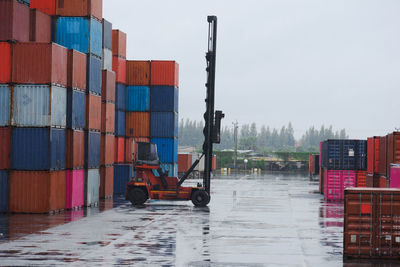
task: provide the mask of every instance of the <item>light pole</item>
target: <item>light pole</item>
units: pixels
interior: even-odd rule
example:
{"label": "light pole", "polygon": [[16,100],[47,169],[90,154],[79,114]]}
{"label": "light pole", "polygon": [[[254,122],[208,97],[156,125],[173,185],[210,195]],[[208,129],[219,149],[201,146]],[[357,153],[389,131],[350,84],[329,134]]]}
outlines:
{"label": "light pole", "polygon": [[247,166],[248,160],[246,159],[244,159],[245,168],[245,172],[247,170]]}

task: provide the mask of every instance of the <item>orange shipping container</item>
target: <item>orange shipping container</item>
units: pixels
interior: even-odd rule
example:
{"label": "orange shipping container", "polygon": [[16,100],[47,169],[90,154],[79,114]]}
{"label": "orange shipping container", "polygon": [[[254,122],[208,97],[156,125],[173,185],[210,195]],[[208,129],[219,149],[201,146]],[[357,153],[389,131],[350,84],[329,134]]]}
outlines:
{"label": "orange shipping container", "polygon": [[29,40],[33,42],[50,43],[51,41],[51,16],[37,9],[33,9],[31,10],[30,11],[30,36]]}
{"label": "orange shipping container", "polygon": [[66,175],[65,171],[56,171],[52,172],[44,171],[10,171],[10,180],[9,211],[16,213],[46,213],[59,210],[64,209],[66,198]]}
{"label": "orange shipping container", "polygon": [[114,172],[114,168],[113,166],[109,166],[105,167],[104,166],[100,168],[100,189],[99,193],[101,199],[113,197],[113,188]]}
{"label": "orange shipping container", "polygon": [[67,87],[86,92],[86,63],[87,59],[86,55],[82,53],[75,50],[70,49],[69,51],[68,49],[68,78]]}
{"label": "orange shipping container", "polygon": [[67,85],[67,49],[54,43],[18,43],[13,45],[12,54],[13,52],[12,61],[12,80],[14,83],[25,84],[57,84],[66,87]]}
{"label": "orange shipping container", "polygon": [[130,60],[126,62],[126,77],[127,85],[146,86],[150,84],[150,61],[132,61]]}
{"label": "orange shipping container", "polygon": [[212,171],[215,171],[217,168],[217,156],[215,155],[213,155],[212,162]]}
{"label": "orange shipping container", "polygon": [[100,152],[101,150],[100,159],[100,164],[103,165],[110,165],[114,163],[114,151],[115,147],[114,145],[115,139],[114,135],[104,134],[102,134],[101,137],[101,147]]}
{"label": "orange shipping container", "polygon": [[103,0],[56,0],[56,15],[60,16],[71,17],[88,17],[93,16],[100,21],[102,20],[102,10]]}
{"label": "orange shipping container", "polygon": [[115,104],[113,103],[104,103],[104,102],[100,105],[102,105],[101,122],[101,132],[104,133],[112,133],[113,135],[115,128]]}
{"label": "orange shipping container", "polygon": [[150,113],[148,112],[126,112],[126,136],[129,137],[149,137],[150,135]]}
{"label": "orange shipping container", "polygon": [[183,173],[187,171],[192,165],[192,154],[178,154],[178,173]]}
{"label": "orange shipping container", "polygon": [[115,56],[120,57],[125,59],[126,57],[127,38],[126,33],[123,32],[119,30],[113,30],[112,33],[112,51],[113,56]]}
{"label": "orange shipping container", "polygon": [[356,173],[357,183],[357,187],[367,187],[366,183],[366,179],[367,173],[366,171],[357,171]]}
{"label": "orange shipping container", "polygon": [[179,87],[179,64],[174,61],[152,61],[151,64],[151,85],[162,85]]}
{"label": "orange shipping container", "polygon": [[11,44],[7,42],[0,42],[0,83],[2,84],[11,82]]}
{"label": "orange shipping container", "polygon": [[30,0],[30,6],[32,9],[34,8],[38,9],[47,14],[52,16],[55,15],[56,5],[55,0]]}
{"label": "orange shipping container", "polygon": [[125,161],[124,157],[125,155],[125,138],[123,137],[115,137],[114,157],[114,162],[117,163],[124,163]]}
{"label": "orange shipping container", "polygon": [[79,169],[84,167],[84,154],[85,142],[84,133],[83,131],[79,131],[69,130],[68,128],[67,132],[66,149],[67,147],[66,162],[66,168],[69,169]]}
{"label": "orange shipping container", "polygon": [[89,130],[100,131],[101,127],[101,97],[96,95],[91,94],[87,94],[86,97],[86,130]]}
{"label": "orange shipping container", "polygon": [[102,73],[102,84],[101,93],[102,101],[113,102],[115,102],[115,89],[116,91],[115,85],[116,81],[115,72],[107,71],[108,70],[103,70]]}
{"label": "orange shipping container", "polygon": [[137,143],[140,142],[149,143],[150,141],[150,139],[149,138],[145,138],[141,137],[143,138],[126,138],[125,141],[125,160],[127,163],[131,163],[133,160],[132,154],[135,153],[136,155],[137,151]]}
{"label": "orange shipping container", "polygon": [[116,77],[116,82],[124,84],[126,84],[126,60],[122,58],[115,56],[113,56],[112,63],[112,67]]}

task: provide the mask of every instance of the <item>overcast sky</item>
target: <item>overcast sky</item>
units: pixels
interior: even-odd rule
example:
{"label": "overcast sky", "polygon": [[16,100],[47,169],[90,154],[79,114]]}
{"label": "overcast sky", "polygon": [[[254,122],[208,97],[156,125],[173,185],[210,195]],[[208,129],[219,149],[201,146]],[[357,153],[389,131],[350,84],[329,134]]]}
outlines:
{"label": "overcast sky", "polygon": [[205,0],[199,1],[177,0],[104,0],[104,17],[113,23],[113,27],[128,33],[128,59],[174,59],[180,64],[180,117],[201,120],[205,109],[205,54],[207,47],[207,15],[218,15],[217,73],[216,78],[216,107],[226,113],[223,126],[231,126],[236,119],[241,124],[254,122],[279,128],[291,121],[295,129],[295,134],[297,138],[310,126],[332,125],[336,129],[345,128],[352,138],[365,138],[369,136],[385,134],[400,126],[400,0],[249,0],[245,1],[227,0]]}

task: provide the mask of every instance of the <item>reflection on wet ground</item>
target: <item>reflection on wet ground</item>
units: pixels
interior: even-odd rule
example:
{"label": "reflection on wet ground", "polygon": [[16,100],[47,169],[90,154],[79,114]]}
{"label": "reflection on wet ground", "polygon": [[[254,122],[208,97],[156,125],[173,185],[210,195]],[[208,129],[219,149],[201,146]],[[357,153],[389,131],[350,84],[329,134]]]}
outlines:
{"label": "reflection on wet ground", "polygon": [[[135,265],[174,266],[342,266],[343,203],[327,203],[317,192],[317,183],[304,176],[278,175],[259,176],[218,177],[212,181],[212,200],[208,208],[196,208],[189,202],[151,201],[141,208],[134,208],[122,198],[104,201],[96,208],[74,211],[53,215],[0,215],[0,265],[32,265],[36,264],[51,265],[70,264],[79,266],[84,265]],[[344,266],[396,266],[392,264],[351,263]],[[197,181],[190,181],[195,185]]]}

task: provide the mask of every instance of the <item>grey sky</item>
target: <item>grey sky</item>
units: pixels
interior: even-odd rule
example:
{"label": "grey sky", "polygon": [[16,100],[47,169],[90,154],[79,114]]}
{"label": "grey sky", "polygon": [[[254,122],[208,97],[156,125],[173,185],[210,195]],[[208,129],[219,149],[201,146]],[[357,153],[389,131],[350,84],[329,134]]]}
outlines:
{"label": "grey sky", "polygon": [[227,114],[222,124],[229,127],[235,119],[241,124],[254,122],[280,128],[291,120],[298,138],[310,126],[333,125],[335,129],[346,128],[351,138],[365,138],[369,136],[385,134],[400,126],[400,15],[400,1],[396,0],[251,0],[244,1],[212,0],[195,1],[181,0],[104,0],[104,17],[113,23],[113,28],[119,28],[128,34],[128,49],[127,54],[129,59],[176,59],[180,65],[180,117],[201,120],[205,107],[205,59],[207,28],[206,15],[216,14],[219,20],[218,35],[216,106]]}

